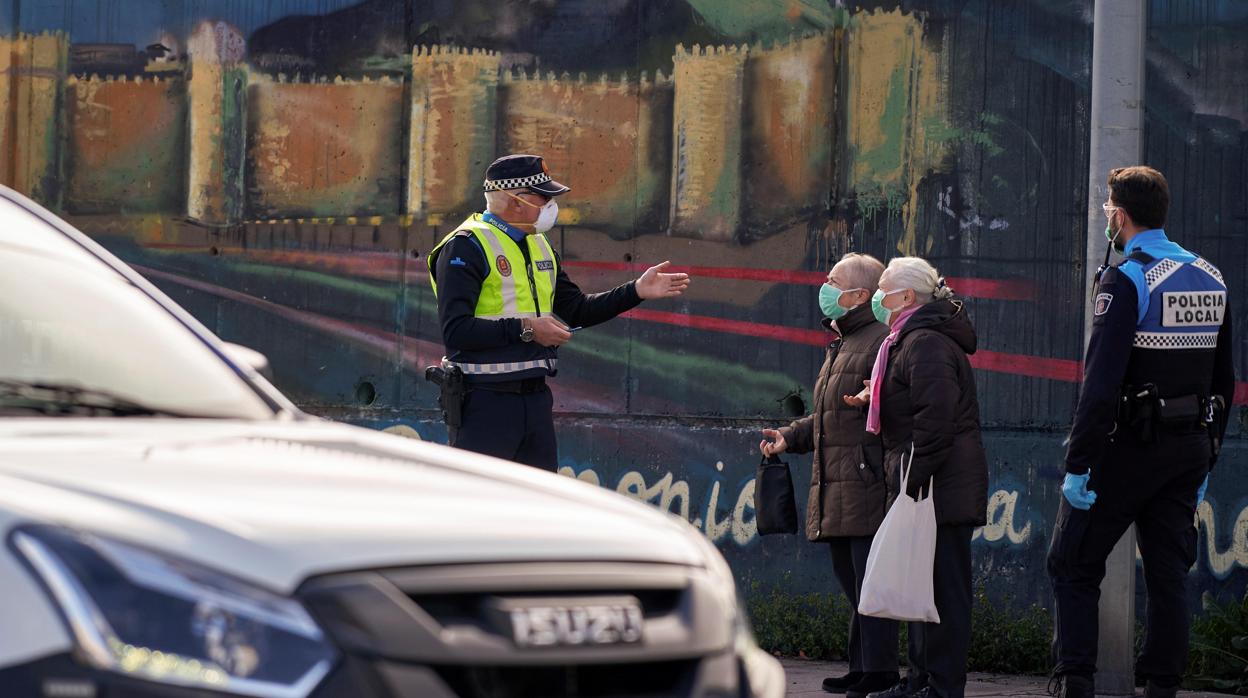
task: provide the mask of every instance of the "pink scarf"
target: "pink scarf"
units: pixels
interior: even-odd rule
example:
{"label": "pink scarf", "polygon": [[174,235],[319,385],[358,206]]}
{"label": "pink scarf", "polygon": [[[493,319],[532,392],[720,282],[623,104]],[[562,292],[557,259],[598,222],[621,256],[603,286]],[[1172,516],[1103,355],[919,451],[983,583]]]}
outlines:
{"label": "pink scarf", "polygon": [[901,312],[892,323],[890,332],[879,348],[875,362],[872,369],[870,399],[868,410],[866,429],[870,433],[879,434],[881,429],[880,410],[880,394],[882,381],[887,366],[890,348],[897,340],[902,329],[908,320],[921,306],[916,306]]}

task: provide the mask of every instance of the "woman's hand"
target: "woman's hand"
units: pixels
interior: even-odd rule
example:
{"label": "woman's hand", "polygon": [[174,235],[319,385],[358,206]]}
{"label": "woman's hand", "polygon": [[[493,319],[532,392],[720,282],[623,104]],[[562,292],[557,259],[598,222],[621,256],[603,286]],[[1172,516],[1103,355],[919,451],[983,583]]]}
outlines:
{"label": "woman's hand", "polygon": [[870,403],[871,391],[871,380],[863,380],[864,388],[857,394],[852,396],[846,395],[842,396],[843,401],[849,406],[859,408],[866,406]]}
{"label": "woman's hand", "polygon": [[768,457],[784,453],[787,449],[787,443],[780,431],[772,429],[765,429],[761,431],[766,438],[760,442],[760,451],[762,455]]}

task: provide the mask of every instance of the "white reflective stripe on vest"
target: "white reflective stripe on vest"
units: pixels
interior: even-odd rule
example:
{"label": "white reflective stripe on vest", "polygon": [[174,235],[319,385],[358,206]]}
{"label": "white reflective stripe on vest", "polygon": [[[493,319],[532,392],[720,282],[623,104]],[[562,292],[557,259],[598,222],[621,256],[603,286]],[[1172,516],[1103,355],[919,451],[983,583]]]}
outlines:
{"label": "white reflective stripe on vest", "polygon": [[481,364],[460,363],[456,364],[465,375],[502,375],[527,371],[535,369],[545,369],[552,372],[557,369],[558,359],[542,360]]}
{"label": "white reflective stripe on vest", "polygon": [[516,270],[510,270],[511,273],[504,275],[497,267],[499,257],[506,259],[505,253],[496,237],[491,234],[483,234],[478,236],[479,239],[484,239],[490,248],[489,254],[491,258],[486,261],[488,265],[495,268],[501,283],[501,293],[503,305],[503,312],[501,317],[521,317],[518,313],[516,281],[515,276]]}

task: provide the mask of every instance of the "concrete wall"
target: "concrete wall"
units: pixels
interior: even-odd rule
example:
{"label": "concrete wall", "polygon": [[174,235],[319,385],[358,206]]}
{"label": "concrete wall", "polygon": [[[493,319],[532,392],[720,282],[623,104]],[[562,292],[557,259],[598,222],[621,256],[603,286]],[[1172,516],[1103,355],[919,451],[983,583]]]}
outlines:
{"label": "concrete wall", "polygon": [[[565,348],[555,390],[565,472],[676,511],[717,541],[743,581],[807,591],[833,587],[826,550],[796,537],[756,538],[750,501],[759,430],[805,412],[829,336],[818,325],[817,289],[832,262],[847,251],[924,254],[967,302],[981,348],[973,357],[992,474],[989,525],[976,535],[976,564],[991,593],[1032,601],[1048,597],[1042,559],[1057,500],[1064,432],[1076,401],[1083,339],[1091,2],[908,0],[781,4],[642,0],[529,3],[464,0],[442,9],[413,0],[367,0],[353,4],[290,0],[266,4],[232,3],[210,22],[187,0],[108,0],[97,5],[130,21],[96,26],[71,9],[55,14],[24,3],[16,27],[0,1],[0,28],[15,36],[0,48],[0,65],[21,65],[33,32],[48,46],[41,68],[0,70],[0,174],[37,195],[136,264],[221,335],[270,354],[280,386],[311,411],[376,427],[409,425],[431,440],[445,438],[422,369],[444,353],[423,255],[466,213],[479,207],[484,167],[504,150],[533,149],[548,155],[553,174],[574,186],[553,239],[571,276],[588,291],[610,288],[665,258],[695,273],[695,286],[680,300],[646,304],[626,317],[578,334]],[[1168,232],[1224,269],[1234,298],[1248,297],[1248,95],[1243,68],[1248,15],[1240,3],[1151,0],[1146,160],[1170,176],[1174,201]],[[1248,582],[1248,345],[1241,330],[1236,346],[1240,386],[1229,445],[1200,513],[1201,547],[1192,592],[1242,593]],[[166,33],[175,59],[136,67],[176,78],[163,83],[103,78],[96,102],[134,110],[138,119],[185,110],[184,194],[173,207],[169,181],[137,211],[117,202],[145,181],[130,164],[173,160],[178,128],[140,120],[145,139],[109,126],[104,112],[78,106],[80,82],[66,81],[65,55],[103,55],[102,42],[129,41],[138,49]],[[119,99],[161,83],[171,102]],[[809,476],[809,457],[793,456],[800,497]],[[1248,303],[1235,303],[1235,322],[1248,328]],[[165,7],[164,20],[143,19],[152,4]],[[502,12],[505,22],[478,22],[486,10]],[[44,105],[36,120],[14,104]]]}
{"label": "concrete wall", "polygon": [[381,81],[336,79],[313,82],[288,82],[283,74],[278,80],[257,78],[248,87],[248,216],[262,219],[340,215],[398,214],[401,203],[401,167],[405,138],[402,130],[404,105],[402,83],[385,78]]}
{"label": "concrete wall", "polygon": [[0,135],[0,152],[5,157],[0,172],[0,181],[59,207],[62,201],[64,183],[61,154],[63,144],[62,123],[68,42],[64,33],[46,31],[39,34],[18,33],[9,37],[0,37],[0,114],[0,124],[4,127]]}
{"label": "concrete wall", "polygon": [[671,126],[672,80],[660,73],[655,77],[606,76],[535,75],[504,73],[500,91],[499,153],[520,152],[542,153],[552,171],[575,185],[569,194],[560,198],[560,207],[567,222],[630,236],[637,230],[658,230],[665,215],[671,152],[661,147]]}
{"label": "concrete wall", "polygon": [[180,212],[185,206],[186,140],[186,85],[181,78],[79,78],[70,76],[66,88],[68,135],[66,158],[67,173],[65,203],[67,210],[78,214],[107,213]]}

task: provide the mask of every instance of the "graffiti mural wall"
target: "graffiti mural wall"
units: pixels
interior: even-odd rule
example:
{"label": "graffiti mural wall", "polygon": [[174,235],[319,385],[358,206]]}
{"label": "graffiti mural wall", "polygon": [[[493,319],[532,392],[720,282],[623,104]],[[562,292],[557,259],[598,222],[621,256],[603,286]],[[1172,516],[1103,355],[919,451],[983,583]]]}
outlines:
{"label": "graffiti mural wall", "polygon": [[[269,354],[280,386],[312,412],[380,428],[403,425],[434,441],[445,439],[422,369],[444,353],[423,255],[465,215],[480,208],[483,168],[498,155],[518,151],[543,153],[555,175],[573,186],[552,236],[573,279],[591,291],[613,286],[666,258],[695,275],[695,285],[680,300],[649,303],[568,343],[555,389],[564,474],[637,497],[687,519],[719,544],[744,582],[807,591],[833,588],[827,551],[794,537],[759,540],[753,525],[752,494],[758,430],[804,414],[829,336],[820,326],[816,292],[830,265],[846,251],[927,256],[967,303],[980,335],[974,360],[992,469],[989,525],[976,533],[977,564],[990,593],[1044,602],[1043,554],[1057,502],[1063,434],[1076,399],[1082,351],[1092,0],[740,0],[271,0],[260,4],[241,0],[0,0],[0,182],[36,196],[132,263],[222,336]],[[1169,175],[1175,200],[1168,231],[1226,271],[1234,297],[1248,297],[1248,51],[1248,9],[1233,0],[1150,0],[1146,160]],[[1203,543],[1193,592],[1241,593],[1248,582],[1248,384],[1240,383],[1231,441],[1199,514]],[[801,493],[809,479],[809,457],[791,457]],[[1238,376],[1248,377],[1248,347],[1240,330]],[[1248,328],[1243,302],[1234,320]]]}

